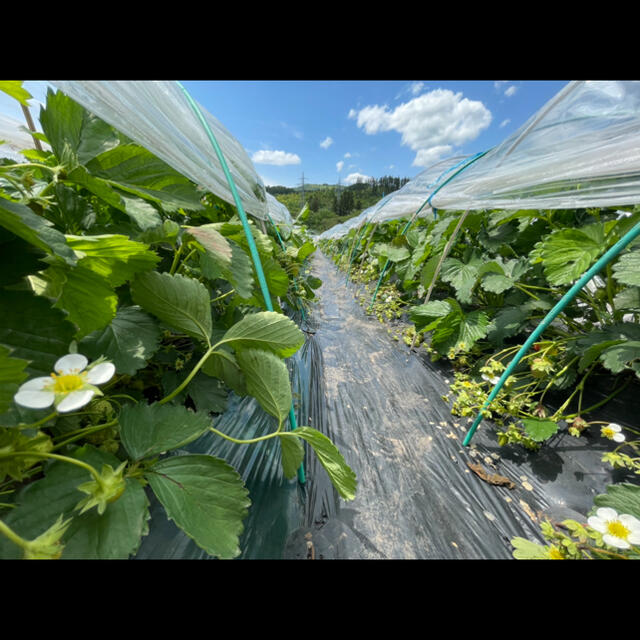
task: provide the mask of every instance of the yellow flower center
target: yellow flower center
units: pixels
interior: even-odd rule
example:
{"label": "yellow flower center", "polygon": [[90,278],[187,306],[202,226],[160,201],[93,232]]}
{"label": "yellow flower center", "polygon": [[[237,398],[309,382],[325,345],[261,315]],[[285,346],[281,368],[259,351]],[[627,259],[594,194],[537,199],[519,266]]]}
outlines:
{"label": "yellow flower center", "polygon": [[624,540],[626,540],[631,532],[628,528],[623,525],[620,521],[615,520],[613,521],[609,521],[606,526],[608,533],[617,538]]}
{"label": "yellow flower center", "polygon": [[80,374],[72,373],[59,375],[52,372],[51,376],[54,381],[52,389],[55,393],[60,393],[65,394],[82,389],[85,385],[85,374],[81,373]]}
{"label": "yellow flower center", "polygon": [[557,547],[553,546],[551,546],[549,550],[549,554],[548,554],[550,559],[560,559],[560,560],[564,559],[564,558],[560,551]]}

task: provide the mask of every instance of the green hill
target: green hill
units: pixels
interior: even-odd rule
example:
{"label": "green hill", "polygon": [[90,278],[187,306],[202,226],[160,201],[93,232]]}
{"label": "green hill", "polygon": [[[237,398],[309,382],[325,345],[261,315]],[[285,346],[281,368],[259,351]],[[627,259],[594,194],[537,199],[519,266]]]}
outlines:
{"label": "green hill", "polygon": [[[311,232],[319,233],[337,224],[357,215],[377,202],[383,197],[403,186],[410,179],[389,176],[385,176],[379,179],[371,179],[366,182],[360,182],[352,185],[304,184],[304,199],[308,205],[309,209],[304,221]],[[294,218],[298,215],[304,206],[302,188],[298,187],[292,188],[281,186],[272,186],[265,189],[286,207]]]}

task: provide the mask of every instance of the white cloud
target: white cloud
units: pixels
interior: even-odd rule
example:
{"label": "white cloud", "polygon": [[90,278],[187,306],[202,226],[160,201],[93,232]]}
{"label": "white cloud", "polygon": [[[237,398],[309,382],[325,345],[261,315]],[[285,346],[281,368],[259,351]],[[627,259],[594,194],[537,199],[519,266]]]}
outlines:
{"label": "white cloud", "polygon": [[431,148],[418,150],[415,158],[412,164],[413,166],[424,167],[430,166],[442,158],[451,154],[453,147],[449,145],[440,145]]}
{"label": "white cloud", "polygon": [[348,152],[347,151],[344,155],[344,158],[351,158],[352,156],[352,154]]}
{"label": "white cloud", "polygon": [[510,97],[513,95],[514,95],[518,88],[516,86],[512,85],[505,90],[504,95],[508,97]]}
{"label": "white cloud", "polygon": [[509,81],[495,81],[494,83],[494,87],[495,89],[500,90],[502,86],[503,85],[507,83]]}
{"label": "white cloud", "polygon": [[339,161],[338,163],[337,161],[336,168],[338,173],[341,172],[344,166],[344,161]]}
{"label": "white cloud", "polygon": [[382,132],[395,131],[401,134],[401,143],[416,152],[414,166],[429,166],[425,163],[452,150],[454,146],[461,145],[474,139],[489,126],[492,119],[491,113],[482,102],[463,98],[462,94],[443,89],[436,89],[391,109],[386,105],[369,105],[358,111],[351,110],[350,117],[357,120],[357,125],[370,135]]}
{"label": "white cloud", "polygon": [[415,82],[411,84],[410,88],[410,92],[414,95],[416,95],[420,93],[424,87],[425,86],[423,82]]}
{"label": "white cloud", "polygon": [[320,146],[325,149],[327,149],[332,145],[334,141],[331,137],[328,137],[320,143]]}
{"label": "white cloud", "polygon": [[366,182],[371,179],[371,177],[360,173],[350,173],[344,180],[344,183],[348,186],[354,184],[358,182]]}
{"label": "white cloud", "polygon": [[507,119],[503,120],[499,126],[502,128],[503,127],[507,126],[511,121],[508,117]]}
{"label": "white cloud", "polygon": [[357,116],[357,112],[354,108],[350,109],[350,110],[347,117],[351,119]]}
{"label": "white cloud", "polygon": [[301,164],[301,159],[297,154],[281,151],[261,150],[254,153],[251,160],[255,163],[262,164],[277,165],[279,166]]}

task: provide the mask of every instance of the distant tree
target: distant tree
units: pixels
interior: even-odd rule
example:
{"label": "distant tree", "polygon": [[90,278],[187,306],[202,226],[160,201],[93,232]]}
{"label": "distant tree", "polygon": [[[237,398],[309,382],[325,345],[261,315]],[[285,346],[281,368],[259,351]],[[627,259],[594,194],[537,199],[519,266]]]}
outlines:
{"label": "distant tree", "polygon": [[320,202],[318,196],[314,194],[309,200],[308,203],[309,209],[313,212],[319,211],[318,210],[320,206]]}

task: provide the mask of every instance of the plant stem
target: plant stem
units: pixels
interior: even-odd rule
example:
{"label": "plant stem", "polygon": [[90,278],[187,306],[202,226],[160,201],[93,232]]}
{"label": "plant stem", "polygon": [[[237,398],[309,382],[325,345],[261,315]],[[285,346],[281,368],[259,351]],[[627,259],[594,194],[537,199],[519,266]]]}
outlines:
{"label": "plant stem", "polygon": [[54,412],[34,423],[29,424],[19,425],[20,430],[21,429],[34,428],[43,424],[55,417],[57,414],[56,410]]}
{"label": "plant stem", "polygon": [[210,346],[203,356],[194,367],[182,383],[172,392],[167,396],[160,400],[157,404],[163,404],[171,400],[185,388],[201,368],[212,353],[217,345],[213,346]]}
{"label": "plant stem", "polygon": [[58,460],[81,467],[90,472],[91,474],[97,482],[101,483],[101,476],[94,467],[82,461],[66,456],[56,454],[39,452],[11,452],[7,453],[0,453],[0,458],[21,457],[26,457],[49,458]]}
{"label": "plant stem", "polygon": [[235,292],[235,289],[231,289],[231,290],[211,300],[211,303],[213,303],[224,298],[229,295]]}
{"label": "plant stem", "polygon": [[170,275],[174,275],[176,269],[178,265],[180,256],[182,252],[184,245],[182,243],[174,253],[174,257],[169,273]]}
{"label": "plant stem", "polygon": [[28,542],[22,538],[17,534],[3,522],[0,519],[0,532],[7,538],[15,544],[24,550],[28,549]]}
{"label": "plant stem", "polygon": [[[104,424],[91,427],[85,427],[75,432],[70,433],[75,434],[69,437],[65,440],[57,444],[53,447],[53,451],[59,449],[68,444],[86,436],[112,426],[118,423],[118,418]],[[70,434],[64,434],[68,436]]]}

